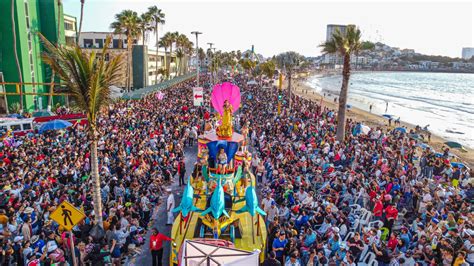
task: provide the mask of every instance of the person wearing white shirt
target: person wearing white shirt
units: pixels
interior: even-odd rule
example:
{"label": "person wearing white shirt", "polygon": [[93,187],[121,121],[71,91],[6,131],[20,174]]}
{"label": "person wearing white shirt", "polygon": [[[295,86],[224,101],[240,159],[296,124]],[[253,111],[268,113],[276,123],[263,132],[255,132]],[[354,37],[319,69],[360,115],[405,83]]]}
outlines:
{"label": "person wearing white shirt", "polygon": [[270,193],[268,193],[264,199],[262,201],[262,205],[264,212],[268,213],[269,210],[271,206],[271,204],[274,200],[271,197]]}
{"label": "person wearing white shirt", "polygon": [[308,197],[308,193],[306,191],[305,192],[303,187],[300,187],[300,189],[296,194],[297,197],[300,202],[302,202]]}
{"label": "person wearing white shirt", "polygon": [[175,202],[173,192],[172,194],[171,189],[168,188],[167,190],[168,194],[167,203],[167,225],[172,225],[172,224],[174,221],[174,215],[172,210],[175,208]]}
{"label": "person wearing white shirt", "polygon": [[275,201],[272,201],[271,206],[268,212],[267,213],[267,217],[268,221],[274,221],[274,218],[279,216],[279,210],[277,206],[276,205]]}

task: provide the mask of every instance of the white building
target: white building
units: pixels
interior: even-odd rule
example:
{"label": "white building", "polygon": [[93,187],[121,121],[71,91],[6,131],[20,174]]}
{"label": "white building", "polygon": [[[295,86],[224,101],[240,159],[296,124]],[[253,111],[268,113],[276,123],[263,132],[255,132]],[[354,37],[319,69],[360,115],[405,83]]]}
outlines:
{"label": "white building", "polygon": [[[112,32],[81,32],[79,42],[79,46],[85,48],[103,48],[107,36],[111,35],[113,39],[109,48],[120,49],[120,48],[127,49],[127,39],[126,35],[113,34]],[[134,39],[131,44],[141,44],[141,39]]]}
{"label": "white building", "polygon": [[466,47],[462,48],[462,58],[467,60],[472,59],[470,58],[474,56],[474,47]]}
{"label": "white building", "polygon": [[64,24],[65,40],[67,45],[72,45],[76,43],[76,42],[77,22],[76,17],[65,14],[64,15]]}

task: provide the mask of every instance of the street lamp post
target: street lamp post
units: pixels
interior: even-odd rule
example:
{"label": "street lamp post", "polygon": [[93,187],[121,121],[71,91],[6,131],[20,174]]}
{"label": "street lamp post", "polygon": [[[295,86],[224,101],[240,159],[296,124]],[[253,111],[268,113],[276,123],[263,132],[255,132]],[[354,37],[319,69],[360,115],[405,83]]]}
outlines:
{"label": "street lamp post", "polygon": [[[212,86],[213,83],[213,78],[212,67],[211,69],[211,73],[210,82]],[[212,52],[212,46],[215,44],[213,43],[206,43],[210,46],[209,48]],[[210,58],[211,62],[211,68],[212,66],[212,57]]]}
{"label": "street lamp post", "polygon": [[[193,34],[196,36],[196,60],[199,64],[199,52],[198,39],[198,35],[201,34],[202,34],[202,32],[194,31],[190,33]],[[197,65],[197,87],[199,87],[200,70],[200,67],[198,63]]]}

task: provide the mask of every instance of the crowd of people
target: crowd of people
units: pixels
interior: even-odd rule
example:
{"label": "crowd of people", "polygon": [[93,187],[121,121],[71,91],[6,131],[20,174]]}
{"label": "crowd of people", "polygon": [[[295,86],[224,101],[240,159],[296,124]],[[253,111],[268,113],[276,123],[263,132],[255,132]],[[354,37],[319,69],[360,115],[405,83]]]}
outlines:
{"label": "crowd of people", "polygon": [[254,150],[252,168],[259,181],[269,234],[267,265],[355,265],[362,263],[385,265],[474,265],[474,218],[472,206],[474,193],[472,173],[462,164],[452,163],[453,159],[447,149],[439,153],[409,137],[409,133],[403,133],[382,125],[363,135],[356,128],[360,126],[357,121],[347,120],[345,139],[341,144],[335,137],[337,119],[335,111],[293,94],[292,109],[288,109],[288,97],[283,97],[282,112],[279,116],[276,111],[277,91],[264,90],[256,86],[250,87],[240,82],[246,94],[253,97],[245,98],[239,121],[251,124],[249,136]]}
{"label": "crowd of people", "polygon": [[[358,121],[347,120],[345,141],[341,143],[335,140],[336,120],[335,111],[293,94],[290,111],[287,94],[283,93],[281,114],[277,113],[278,90],[247,84],[248,79],[240,74],[232,79],[243,91],[242,106],[234,120],[235,129],[248,124],[248,146],[253,155],[251,167],[257,179],[269,235],[265,265],[356,265],[360,262],[368,263],[372,260],[381,265],[474,265],[474,235],[472,203],[474,194],[472,173],[463,165],[451,164],[449,150],[437,153],[429,148],[424,149],[407,134],[384,127],[372,128],[368,134],[357,133]],[[87,217],[72,230],[78,265],[120,265],[125,257],[139,252],[152,218],[157,218],[157,207],[165,185],[176,176],[184,184],[184,146],[194,144],[203,126],[203,118],[209,117],[205,107],[192,107],[190,93],[195,81],[187,81],[166,90],[164,100],[152,94],[140,100],[118,100],[102,111],[98,123],[101,135],[98,145],[99,169],[101,180],[105,235],[95,228],[94,220],[89,142],[83,126],[75,126],[63,131],[54,131],[7,139],[1,145],[0,160],[0,265],[43,265],[72,263],[70,235],[48,216],[65,200],[82,209]],[[206,82],[206,76],[202,76],[201,82]]]}
{"label": "crowd of people", "polygon": [[0,265],[73,265],[70,234],[49,217],[62,201],[68,201],[85,212],[86,218],[72,229],[77,265],[122,265],[125,260],[138,254],[146,239],[146,232],[150,228],[152,219],[157,217],[157,207],[166,185],[183,168],[184,146],[193,144],[190,139],[196,139],[204,108],[192,108],[191,89],[195,81],[191,80],[174,86],[167,90],[163,100],[151,95],[139,100],[117,100],[102,111],[98,119],[98,126],[101,136],[98,142],[99,169],[104,222],[102,231],[95,226],[92,189],[90,144],[85,127],[77,125],[62,131],[46,131],[43,135],[37,132],[21,137],[7,138],[0,145]]}

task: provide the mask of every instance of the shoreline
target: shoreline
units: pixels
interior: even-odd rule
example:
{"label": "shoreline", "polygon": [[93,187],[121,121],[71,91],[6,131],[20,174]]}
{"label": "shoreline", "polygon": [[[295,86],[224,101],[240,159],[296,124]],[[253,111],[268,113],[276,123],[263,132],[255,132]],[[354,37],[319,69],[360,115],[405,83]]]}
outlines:
{"label": "shoreline", "polygon": [[[392,129],[396,127],[406,127],[408,132],[411,129],[415,129],[415,125],[400,120],[400,126],[395,126],[393,122],[391,127],[388,126],[388,121],[386,118],[359,108],[353,106],[346,112],[346,118],[351,118],[372,128],[378,126],[384,129],[388,128]],[[295,85],[298,84],[298,86],[294,86],[292,92],[296,95],[314,101],[320,102],[322,97],[323,98],[322,102],[324,106],[336,111],[338,108],[338,104],[333,102],[333,99],[325,98],[317,92],[310,86],[306,82],[308,81],[308,77],[296,80]],[[474,149],[465,147],[466,152],[456,149],[450,148],[450,152],[458,157],[465,164],[471,169],[474,164]],[[431,141],[426,143],[438,152],[441,152],[443,147],[445,147],[444,142],[450,141],[432,133],[431,136]],[[312,74],[320,75],[324,75],[324,73],[313,72]]]}

